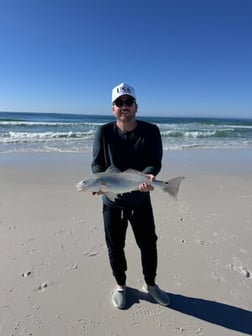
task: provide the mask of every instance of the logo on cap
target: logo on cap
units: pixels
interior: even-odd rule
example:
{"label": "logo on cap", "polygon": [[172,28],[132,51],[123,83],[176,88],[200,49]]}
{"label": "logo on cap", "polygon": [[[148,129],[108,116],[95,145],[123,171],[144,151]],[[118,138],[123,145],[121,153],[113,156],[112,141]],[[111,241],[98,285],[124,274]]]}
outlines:
{"label": "logo on cap", "polygon": [[131,92],[129,88],[130,87],[118,87],[117,90],[118,93],[122,93],[121,92],[126,94],[130,93],[128,94],[131,94]]}

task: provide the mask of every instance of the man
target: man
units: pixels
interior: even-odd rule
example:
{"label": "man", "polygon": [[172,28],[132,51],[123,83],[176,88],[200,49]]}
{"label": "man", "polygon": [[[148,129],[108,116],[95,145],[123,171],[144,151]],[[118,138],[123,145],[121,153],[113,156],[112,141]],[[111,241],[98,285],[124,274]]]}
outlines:
{"label": "man", "polygon": [[[110,265],[117,284],[116,288],[112,295],[112,302],[114,306],[121,309],[125,307],[126,303],[126,276],[127,264],[124,251],[127,226],[129,221],[132,227],[137,244],[141,252],[142,269],[145,282],[143,289],[147,292],[160,304],[167,306],[169,303],[169,296],[156,285],[155,281],[157,266],[157,237],[155,231],[155,225],[149,191],[153,189],[151,185],[147,183],[139,184],[139,190],[124,194],[112,201],[103,194],[103,216],[106,242],[108,250]],[[138,107],[134,88],[122,82],[112,90],[112,110],[116,120],[113,122],[100,126],[95,136],[93,150],[92,172],[97,173],[102,172],[109,168],[114,168],[123,171],[130,168],[143,172],[149,177],[151,182],[159,172],[161,168],[162,150],[162,145],[160,133],[157,126],[143,121],[137,120],[136,115]]]}

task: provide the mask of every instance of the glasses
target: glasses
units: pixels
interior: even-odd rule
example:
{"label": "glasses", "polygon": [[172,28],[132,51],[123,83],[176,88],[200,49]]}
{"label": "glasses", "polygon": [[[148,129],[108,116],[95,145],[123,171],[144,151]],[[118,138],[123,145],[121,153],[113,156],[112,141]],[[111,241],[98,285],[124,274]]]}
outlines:
{"label": "glasses", "polygon": [[128,107],[132,107],[133,103],[134,105],[135,100],[130,98],[125,100],[120,100],[120,99],[115,101],[113,104],[114,105],[116,105],[118,107],[123,107],[123,105],[127,106]]}

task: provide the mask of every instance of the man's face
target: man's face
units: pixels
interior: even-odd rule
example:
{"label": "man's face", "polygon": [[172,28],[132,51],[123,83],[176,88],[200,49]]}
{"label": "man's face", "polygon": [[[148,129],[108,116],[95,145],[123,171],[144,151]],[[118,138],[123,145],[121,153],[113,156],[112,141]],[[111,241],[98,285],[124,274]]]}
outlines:
{"label": "man's face", "polygon": [[127,121],[127,122],[132,120],[135,119],[135,115],[137,111],[138,106],[134,98],[128,95],[123,95],[114,101],[112,108],[113,113],[117,120],[123,121]]}

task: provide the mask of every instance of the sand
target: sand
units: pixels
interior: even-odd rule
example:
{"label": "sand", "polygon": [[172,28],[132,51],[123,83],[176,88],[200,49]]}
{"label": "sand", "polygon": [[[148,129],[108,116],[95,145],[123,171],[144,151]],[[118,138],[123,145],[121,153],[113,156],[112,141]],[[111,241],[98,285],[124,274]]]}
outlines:
{"label": "sand", "polygon": [[129,298],[126,309],[118,310],[111,305],[111,294],[115,284],[108,262],[101,215],[101,198],[87,193],[78,193],[75,189],[75,184],[90,172],[90,154],[52,154],[5,154],[0,156],[0,336],[16,335],[55,336],[103,335],[114,336],[143,335],[252,335],[252,168],[252,156],[250,151],[200,151],[166,152],[159,177],[165,179],[185,174],[177,203],[157,189],[151,193],[158,237],[159,264],[157,282],[171,297],[171,305],[165,308],[157,304],[141,290],[143,281],[139,253],[129,226],[126,248],[128,263],[127,281]]}

